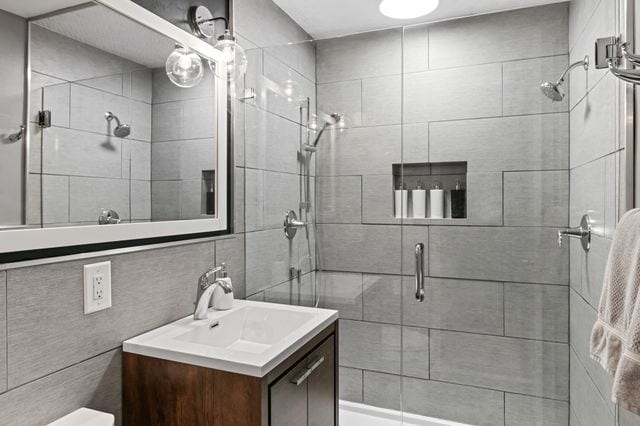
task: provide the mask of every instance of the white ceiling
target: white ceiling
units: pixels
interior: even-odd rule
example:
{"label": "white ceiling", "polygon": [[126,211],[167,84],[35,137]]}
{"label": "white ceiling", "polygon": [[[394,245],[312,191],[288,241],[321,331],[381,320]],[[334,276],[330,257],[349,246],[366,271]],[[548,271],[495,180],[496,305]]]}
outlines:
{"label": "white ceiling", "polygon": [[27,18],[44,14],[65,8],[75,6],[80,4],[87,3],[87,0],[0,0],[0,10],[4,10],[13,14]]}
{"label": "white ceiling", "polygon": [[386,17],[379,12],[378,7],[380,0],[272,0],[315,39],[321,39],[412,24],[431,22],[502,11],[562,2],[567,0],[441,0],[438,9],[431,14],[423,17],[411,20],[398,20]]}

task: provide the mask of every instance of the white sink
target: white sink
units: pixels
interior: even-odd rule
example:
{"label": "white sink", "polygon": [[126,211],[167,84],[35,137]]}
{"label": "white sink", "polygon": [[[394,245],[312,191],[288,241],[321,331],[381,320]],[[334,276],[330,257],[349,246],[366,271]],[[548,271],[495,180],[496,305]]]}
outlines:
{"label": "white sink", "polygon": [[263,376],[310,340],[320,331],[338,318],[338,311],[330,310],[250,301],[236,300],[232,309],[227,311],[218,311],[210,310],[206,320],[194,320],[192,315],[124,342],[123,351],[179,362],[259,377]]}

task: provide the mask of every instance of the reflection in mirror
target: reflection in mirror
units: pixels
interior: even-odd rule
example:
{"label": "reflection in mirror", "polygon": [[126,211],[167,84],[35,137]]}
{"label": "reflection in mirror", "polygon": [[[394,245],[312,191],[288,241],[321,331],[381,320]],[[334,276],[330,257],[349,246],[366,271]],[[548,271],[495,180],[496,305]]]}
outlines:
{"label": "reflection in mirror", "polygon": [[[217,213],[217,161],[215,81],[207,66],[201,82],[193,88],[179,88],[169,80],[165,67],[167,56],[176,49],[175,42],[101,5],[89,4],[31,22],[30,127],[30,146],[29,185],[31,189],[28,216],[29,225],[43,226],[96,225],[102,212],[108,209],[118,214],[121,223],[214,218]],[[50,112],[50,123],[39,122],[45,112]]]}

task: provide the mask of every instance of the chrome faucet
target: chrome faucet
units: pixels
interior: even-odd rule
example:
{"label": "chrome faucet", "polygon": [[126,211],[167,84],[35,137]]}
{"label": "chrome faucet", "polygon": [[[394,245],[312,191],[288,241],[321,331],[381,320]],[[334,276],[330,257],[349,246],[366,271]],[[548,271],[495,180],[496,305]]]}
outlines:
{"label": "chrome faucet", "polygon": [[[197,293],[194,314],[194,319],[197,320],[207,319],[207,315],[208,309],[211,303],[212,296],[214,291],[219,284],[226,294],[227,292],[222,284],[215,279],[218,272],[226,272],[226,266],[224,262],[222,265],[209,270],[200,276],[198,280]],[[210,280],[213,275],[214,280]]]}

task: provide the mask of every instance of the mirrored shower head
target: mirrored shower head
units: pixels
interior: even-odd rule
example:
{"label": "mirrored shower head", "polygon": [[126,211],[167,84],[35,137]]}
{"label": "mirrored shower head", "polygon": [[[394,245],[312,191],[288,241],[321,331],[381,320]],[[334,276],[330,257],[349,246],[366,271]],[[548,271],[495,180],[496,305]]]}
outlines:
{"label": "mirrored shower head", "polygon": [[547,97],[553,101],[561,101],[565,98],[565,93],[561,86],[562,82],[555,83],[549,82],[545,82],[541,84],[540,88],[543,94]]}
{"label": "mirrored shower head", "polygon": [[586,70],[588,70],[589,62],[589,57],[585,56],[583,60],[574,63],[569,66],[561,75],[556,83],[550,81],[544,82],[540,85],[541,92],[547,97],[553,101],[562,101],[566,94],[562,86],[565,81],[566,77],[570,71],[577,67],[582,66]]}
{"label": "mirrored shower head", "polygon": [[116,123],[116,127],[113,131],[114,136],[121,138],[125,138],[130,135],[131,129],[130,125],[126,124],[122,124],[117,116],[111,112],[106,112],[105,117],[108,122],[110,122],[115,119]]}

